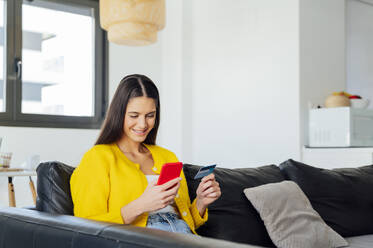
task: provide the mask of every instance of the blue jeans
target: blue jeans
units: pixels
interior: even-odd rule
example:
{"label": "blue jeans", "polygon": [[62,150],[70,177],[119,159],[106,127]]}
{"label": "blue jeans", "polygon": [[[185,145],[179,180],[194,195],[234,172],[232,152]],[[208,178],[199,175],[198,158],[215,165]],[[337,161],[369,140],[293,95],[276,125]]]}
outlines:
{"label": "blue jeans", "polygon": [[187,224],[184,220],[180,219],[178,215],[173,213],[157,213],[155,214],[149,215],[147,222],[147,227],[152,228],[158,229],[166,231],[173,232],[192,234],[191,230]]}

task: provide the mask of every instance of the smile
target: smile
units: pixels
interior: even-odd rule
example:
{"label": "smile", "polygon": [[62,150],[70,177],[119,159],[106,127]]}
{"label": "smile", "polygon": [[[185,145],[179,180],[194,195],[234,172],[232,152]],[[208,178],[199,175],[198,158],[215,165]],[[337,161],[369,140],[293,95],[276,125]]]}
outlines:
{"label": "smile", "polygon": [[132,131],[136,133],[138,135],[144,135],[145,134],[147,130],[142,130],[140,131],[132,129]]}

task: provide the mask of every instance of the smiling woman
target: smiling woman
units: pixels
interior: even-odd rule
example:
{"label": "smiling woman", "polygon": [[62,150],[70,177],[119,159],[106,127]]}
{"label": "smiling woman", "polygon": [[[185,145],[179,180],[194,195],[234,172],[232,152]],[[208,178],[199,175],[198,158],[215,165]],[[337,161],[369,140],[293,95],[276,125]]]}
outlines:
{"label": "smiling woman", "polygon": [[137,122],[147,115],[152,114],[155,116],[153,126],[148,128],[149,132],[145,139],[141,141],[151,145],[155,145],[160,118],[160,111],[159,92],[155,85],[150,79],[145,76],[136,74],[134,75],[130,75],[122,79],[116,91],[106,117],[98,139],[95,145],[102,144],[107,144],[116,142],[123,136],[125,128],[125,120],[129,123],[134,123],[130,120],[136,119]]}
{"label": "smiling woman", "polygon": [[167,231],[196,234],[196,229],[207,221],[207,206],[219,198],[221,194],[219,186],[212,174],[203,178],[196,192],[197,198],[191,203],[187,185],[183,171],[180,177],[160,185],[156,185],[162,166],[166,163],[178,162],[177,156],[170,151],[155,144],[160,121],[160,107],[159,94],[155,85],[148,77],[141,75],[129,75],[121,80],[111,103],[99,136],[94,147],[86,153],[72,175],[70,184],[75,216],[97,220],[161,229]]}

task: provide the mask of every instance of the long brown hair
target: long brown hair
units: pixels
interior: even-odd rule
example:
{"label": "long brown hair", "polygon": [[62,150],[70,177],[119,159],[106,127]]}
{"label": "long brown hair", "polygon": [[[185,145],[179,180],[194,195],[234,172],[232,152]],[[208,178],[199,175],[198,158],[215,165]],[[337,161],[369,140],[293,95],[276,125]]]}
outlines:
{"label": "long brown hair", "polygon": [[153,128],[149,133],[143,143],[152,145],[156,145],[156,140],[160,119],[160,105],[158,89],[151,79],[143,75],[137,74],[125,76],[121,81],[118,86],[110,105],[101,129],[100,134],[95,144],[95,145],[102,144],[110,144],[119,140],[122,136],[124,134],[123,127],[125,115],[128,103],[131,98],[145,96],[154,99],[156,110],[155,124]]}

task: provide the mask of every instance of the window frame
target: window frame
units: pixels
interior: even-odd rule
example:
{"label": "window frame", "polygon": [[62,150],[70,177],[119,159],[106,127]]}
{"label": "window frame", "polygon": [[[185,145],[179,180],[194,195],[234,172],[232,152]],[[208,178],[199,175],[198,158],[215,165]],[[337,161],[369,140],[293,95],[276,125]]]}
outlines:
{"label": "window frame", "polygon": [[43,0],[41,1],[61,4],[71,6],[83,6],[92,8],[95,22],[94,33],[94,85],[94,116],[90,117],[78,116],[66,116],[58,115],[38,114],[22,113],[21,107],[22,103],[22,77],[17,79],[16,63],[17,59],[22,60],[22,8],[23,0],[5,0],[6,17],[4,19],[4,63],[5,107],[5,112],[0,112],[0,126],[37,127],[62,128],[70,128],[99,129],[104,118],[107,106],[108,92],[108,45],[106,32],[100,28],[99,21],[99,4],[98,0]]}

